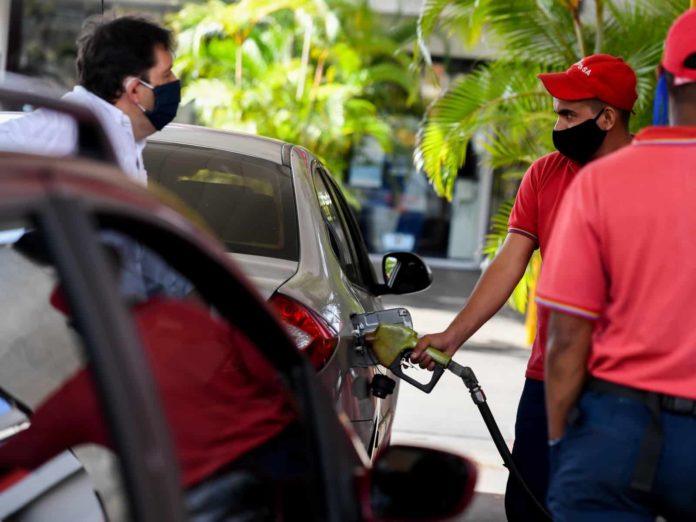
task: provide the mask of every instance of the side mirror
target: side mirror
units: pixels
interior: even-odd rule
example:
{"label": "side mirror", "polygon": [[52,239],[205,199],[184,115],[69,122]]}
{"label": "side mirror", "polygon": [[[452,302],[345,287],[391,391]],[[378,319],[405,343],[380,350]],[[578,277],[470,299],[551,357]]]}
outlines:
{"label": "side mirror", "polygon": [[0,392],[0,444],[17,433],[29,427],[30,422],[27,410],[21,405],[5,397]]}
{"label": "side mirror", "polygon": [[382,264],[382,271],[385,283],[380,293],[385,294],[403,294],[414,293],[428,288],[432,282],[432,274],[430,269],[424,261],[417,255],[410,252],[390,252],[383,257]]}
{"label": "side mirror", "polygon": [[370,508],[370,512],[365,514],[367,520],[376,522],[391,521],[423,521],[446,520],[461,514],[472,500],[477,476],[476,468],[468,459],[446,452],[426,448],[395,445],[386,448],[376,459],[368,477],[366,487],[363,491],[369,492],[369,498],[362,505]]}

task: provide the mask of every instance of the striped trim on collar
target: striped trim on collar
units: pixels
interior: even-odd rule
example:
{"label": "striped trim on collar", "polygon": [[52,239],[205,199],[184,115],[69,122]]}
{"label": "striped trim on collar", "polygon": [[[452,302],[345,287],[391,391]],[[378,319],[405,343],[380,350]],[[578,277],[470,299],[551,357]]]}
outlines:
{"label": "striped trim on collar", "polygon": [[633,145],[680,145],[690,146],[696,144],[696,127],[678,126],[653,126],[641,130],[635,137],[633,141]]}
{"label": "striped trim on collar", "polygon": [[637,140],[632,143],[636,146],[653,145],[696,145],[696,138],[660,138],[662,139],[657,139]]}

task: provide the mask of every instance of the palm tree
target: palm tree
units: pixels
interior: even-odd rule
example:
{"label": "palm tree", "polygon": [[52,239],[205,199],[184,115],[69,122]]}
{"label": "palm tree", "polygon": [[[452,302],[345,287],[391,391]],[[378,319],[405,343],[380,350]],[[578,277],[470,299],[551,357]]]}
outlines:
{"label": "palm tree", "polygon": [[418,84],[414,76],[408,72],[412,59],[401,50],[406,39],[415,37],[415,21],[405,30],[401,24],[389,29],[371,11],[366,0],[244,0],[237,3],[210,0],[204,4],[190,4],[169,20],[178,35],[177,71],[185,82],[184,102],[192,102],[198,118],[206,125],[246,131],[301,144],[320,156],[338,177],[343,173],[350,150],[366,135],[372,136],[388,151],[392,145],[392,131],[380,113],[380,102],[388,100],[392,109],[401,110],[416,98]]}
{"label": "palm tree", "polygon": [[[666,31],[675,18],[689,6],[689,0],[594,0],[593,5],[579,0],[425,0],[418,23],[420,60],[427,65],[429,58],[426,42],[437,28],[461,38],[468,45],[476,44],[485,37],[489,45],[496,50],[496,59],[481,64],[470,74],[454,83],[448,91],[432,105],[421,124],[415,157],[416,163],[427,175],[440,195],[451,199],[457,171],[464,161],[468,142],[475,139],[487,152],[490,165],[506,176],[520,178],[534,160],[553,149],[550,132],[555,119],[552,109],[552,100],[535,76],[540,72],[561,71],[589,54],[605,53],[623,57],[637,72],[639,98],[631,121],[634,130],[650,123],[656,66],[659,62]],[[490,259],[497,251],[507,234],[507,221],[512,201],[506,201],[495,215],[484,251]],[[511,298],[511,305],[523,313],[526,307],[529,286],[535,279],[538,260],[534,260]]]}

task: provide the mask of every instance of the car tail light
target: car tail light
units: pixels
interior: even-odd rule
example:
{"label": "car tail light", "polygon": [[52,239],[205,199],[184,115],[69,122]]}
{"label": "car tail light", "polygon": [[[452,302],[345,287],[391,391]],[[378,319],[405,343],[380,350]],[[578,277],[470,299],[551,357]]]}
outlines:
{"label": "car tail light", "polygon": [[312,365],[318,370],[324,366],[335,350],[338,342],[337,336],[321,317],[300,303],[282,294],[275,294],[270,298],[270,302],[279,314],[281,319],[286,326],[288,332],[298,348],[308,356]]}

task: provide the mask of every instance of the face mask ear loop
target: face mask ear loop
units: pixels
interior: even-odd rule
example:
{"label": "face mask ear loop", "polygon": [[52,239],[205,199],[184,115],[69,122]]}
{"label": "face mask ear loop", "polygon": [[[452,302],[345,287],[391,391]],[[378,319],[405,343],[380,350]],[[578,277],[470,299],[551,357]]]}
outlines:
{"label": "face mask ear loop", "polygon": [[653,125],[660,126],[668,125],[668,106],[669,102],[668,93],[668,89],[666,76],[663,71],[659,76],[655,93],[655,97],[653,109]]}
{"label": "face mask ear loop", "polygon": [[155,89],[155,87],[149,83],[143,80],[138,78],[138,80],[141,84],[154,91]]}
{"label": "face mask ear loop", "polygon": [[[144,85],[152,90],[154,90],[154,88],[146,82],[136,77],[129,77],[131,78],[127,80],[125,84],[125,90],[127,90],[129,86],[133,81],[137,81]],[[140,103],[136,103],[136,104],[140,110],[144,113],[146,113],[147,109],[141,104]]]}
{"label": "face mask ear loop", "polygon": [[593,119],[594,122],[597,123],[599,119],[604,113],[606,109],[606,107],[603,107],[599,112]]}

